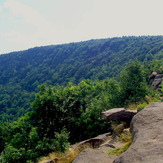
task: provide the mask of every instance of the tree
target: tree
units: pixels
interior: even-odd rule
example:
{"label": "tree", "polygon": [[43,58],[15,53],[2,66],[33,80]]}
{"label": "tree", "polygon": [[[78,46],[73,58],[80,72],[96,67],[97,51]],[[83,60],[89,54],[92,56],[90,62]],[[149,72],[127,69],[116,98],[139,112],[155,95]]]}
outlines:
{"label": "tree", "polygon": [[139,62],[137,60],[136,62],[132,62],[126,67],[125,68],[121,73],[120,79],[121,95],[121,100],[126,104],[130,102],[136,102],[140,100],[146,96],[147,92],[147,86],[144,78],[143,71]]}

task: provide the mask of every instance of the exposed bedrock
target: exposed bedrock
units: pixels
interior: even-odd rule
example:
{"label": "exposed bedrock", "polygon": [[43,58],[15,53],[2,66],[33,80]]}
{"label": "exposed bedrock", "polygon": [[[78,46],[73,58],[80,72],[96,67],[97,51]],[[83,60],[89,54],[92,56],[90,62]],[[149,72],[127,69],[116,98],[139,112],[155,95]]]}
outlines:
{"label": "exposed bedrock", "polygon": [[131,127],[132,139],[132,143],[128,150],[121,155],[116,159],[115,158],[114,163],[163,163],[163,103],[159,102],[155,102],[157,103],[152,103],[145,108],[134,116],[131,122]]}

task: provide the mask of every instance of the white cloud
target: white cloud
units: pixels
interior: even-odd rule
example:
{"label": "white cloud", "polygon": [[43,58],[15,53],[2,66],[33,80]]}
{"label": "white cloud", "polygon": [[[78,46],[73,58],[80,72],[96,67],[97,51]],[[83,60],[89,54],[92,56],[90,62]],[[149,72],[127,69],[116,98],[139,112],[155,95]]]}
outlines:
{"label": "white cloud", "polygon": [[52,35],[54,35],[53,38],[58,37],[57,29],[54,24],[48,21],[36,10],[29,6],[25,5],[21,3],[16,0],[8,0],[4,3],[3,8],[8,9],[11,13],[7,16],[11,24],[12,22],[12,30],[11,28],[6,30],[5,32],[1,33],[1,37],[5,38],[10,44],[14,44],[16,48],[14,49],[16,50],[29,48],[35,46],[50,44],[52,44]]}
{"label": "white cloud", "polygon": [[4,5],[4,7],[10,9],[11,13],[12,13],[12,17],[15,16],[19,16],[23,17],[25,22],[30,24],[33,25],[38,26],[37,23],[38,22],[40,23],[41,22],[46,24],[47,23],[45,19],[35,10],[31,8],[31,7],[18,2],[17,0],[7,0]]}
{"label": "white cloud", "polygon": [[[36,1],[28,0],[7,0],[0,8],[1,15],[0,20],[0,42],[1,46],[11,51],[15,50],[24,49],[36,46],[62,43],[86,40],[96,38],[102,38],[126,35],[154,35],[163,34],[163,28],[162,17],[163,13],[162,6],[162,0],[136,0],[88,0],[68,0],[47,0],[49,1],[41,0],[34,0]],[[9,48],[12,47],[13,49]]]}

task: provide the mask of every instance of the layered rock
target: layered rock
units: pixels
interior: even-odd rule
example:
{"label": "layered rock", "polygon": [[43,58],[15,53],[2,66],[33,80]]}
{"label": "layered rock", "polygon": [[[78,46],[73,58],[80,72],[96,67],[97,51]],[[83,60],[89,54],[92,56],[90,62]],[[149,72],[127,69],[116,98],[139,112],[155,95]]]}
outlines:
{"label": "layered rock", "polygon": [[162,72],[162,68],[159,68],[161,69],[154,72],[152,72],[149,78],[149,84],[152,89],[156,89],[157,90],[161,93],[163,92],[161,92],[162,84],[163,76]]}
{"label": "layered rock", "polygon": [[134,116],[131,123],[132,141],[132,143],[128,150],[121,155],[116,159],[115,159],[114,163],[162,163],[163,161],[163,103],[159,102],[155,103],[152,103],[145,108]]}

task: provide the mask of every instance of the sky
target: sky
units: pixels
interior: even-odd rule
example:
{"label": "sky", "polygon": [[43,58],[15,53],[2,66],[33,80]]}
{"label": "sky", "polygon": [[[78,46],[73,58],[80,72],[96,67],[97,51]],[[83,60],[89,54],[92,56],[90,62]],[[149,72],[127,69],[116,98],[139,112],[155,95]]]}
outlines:
{"label": "sky", "polygon": [[37,46],[41,46],[61,44],[66,43],[83,41],[93,39],[128,36],[157,35],[163,35],[163,0],[0,0],[0,54],[16,51],[23,50]]}

